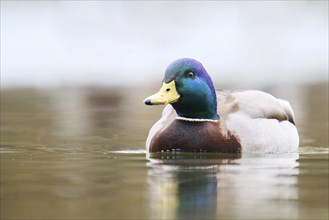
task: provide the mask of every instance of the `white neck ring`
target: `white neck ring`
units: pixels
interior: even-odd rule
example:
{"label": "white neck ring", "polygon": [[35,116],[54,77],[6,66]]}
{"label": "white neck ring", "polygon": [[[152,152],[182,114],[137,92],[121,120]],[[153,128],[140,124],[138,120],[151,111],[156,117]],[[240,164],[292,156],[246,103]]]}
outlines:
{"label": "white neck ring", "polygon": [[198,122],[214,122],[218,123],[219,121],[220,120],[206,119],[190,118],[183,117],[177,116],[176,119],[185,121]]}

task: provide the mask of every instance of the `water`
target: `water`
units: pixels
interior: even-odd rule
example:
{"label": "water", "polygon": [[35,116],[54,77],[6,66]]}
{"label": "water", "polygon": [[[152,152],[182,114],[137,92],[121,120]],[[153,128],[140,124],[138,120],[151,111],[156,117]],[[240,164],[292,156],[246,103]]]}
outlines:
{"label": "water", "polygon": [[267,87],[262,89],[282,98],[287,98],[295,109],[297,125],[301,136],[301,144],[298,154],[274,154],[262,155],[257,153],[248,155],[167,153],[156,155],[146,160],[144,143],[149,129],[160,115],[162,107],[147,107],[142,104],[143,98],[154,92],[158,88],[64,88],[55,90],[15,89],[1,91],[1,219],[155,219],[308,219],[328,219],[328,84]]}

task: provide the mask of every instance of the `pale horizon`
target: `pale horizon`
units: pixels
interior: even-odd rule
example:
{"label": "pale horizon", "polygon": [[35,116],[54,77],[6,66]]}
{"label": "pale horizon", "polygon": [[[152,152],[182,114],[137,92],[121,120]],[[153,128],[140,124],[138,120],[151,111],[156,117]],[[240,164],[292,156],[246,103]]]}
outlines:
{"label": "pale horizon", "polygon": [[228,2],[224,1],[214,2],[201,2],[195,1],[187,2],[161,1],[157,2],[141,1],[134,2],[108,1],[95,2],[79,1],[1,1],[1,87],[29,86],[44,87],[58,86],[101,85],[107,86],[146,85],[161,81],[167,65],[174,60],[183,57],[189,57],[200,61],[208,71],[216,85],[229,83],[258,85],[274,83],[300,83],[328,81],[328,1],[246,2]]}

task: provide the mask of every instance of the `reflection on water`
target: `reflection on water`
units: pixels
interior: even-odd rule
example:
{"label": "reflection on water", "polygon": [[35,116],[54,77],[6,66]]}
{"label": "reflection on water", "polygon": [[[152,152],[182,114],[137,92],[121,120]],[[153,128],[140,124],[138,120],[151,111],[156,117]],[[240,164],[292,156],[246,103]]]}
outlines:
{"label": "reflection on water", "polygon": [[288,217],[295,218],[299,217],[298,202],[298,164],[298,154],[292,154],[272,155],[265,158],[251,155],[241,158],[237,157],[235,158],[229,157],[225,159],[225,155],[218,155],[218,159],[213,155],[193,155],[173,155],[164,156],[165,159],[152,159],[148,165],[152,168],[148,172],[149,195],[148,196],[151,209],[150,216],[150,220],[157,216],[163,219],[192,219],[241,218],[270,217],[275,219]]}
{"label": "reflection on water", "polygon": [[299,153],[293,154],[271,155],[245,154],[241,155],[168,153],[151,155],[146,159],[144,143],[149,129],[161,114],[162,107],[148,107],[143,105],[141,100],[158,88],[88,88],[52,90],[20,89],[1,90],[1,144],[0,148],[1,164],[0,194],[1,198],[0,219],[20,218],[29,219],[66,219],[70,218],[109,219],[236,219],[328,219],[328,84],[292,87],[268,87],[263,89],[279,97],[288,99],[295,110],[301,141]]}
{"label": "reflection on water", "polygon": [[231,155],[227,158],[219,154],[177,154],[167,153],[169,154],[153,155],[148,164],[149,168],[147,178],[149,186],[148,191],[148,195],[150,207],[150,219],[157,217],[164,219],[214,219],[217,215],[217,186],[218,184],[217,175],[220,164],[235,164],[234,158],[238,158],[240,155]]}
{"label": "reflection on water", "polygon": [[[216,217],[217,199],[217,182],[216,171],[202,169],[186,170],[183,167],[171,167],[172,165],[165,167],[163,165],[148,172],[148,181],[150,185],[149,190],[150,218],[158,217],[162,219],[179,219],[183,218],[192,219],[213,219]],[[178,170],[180,172],[174,172]]]}

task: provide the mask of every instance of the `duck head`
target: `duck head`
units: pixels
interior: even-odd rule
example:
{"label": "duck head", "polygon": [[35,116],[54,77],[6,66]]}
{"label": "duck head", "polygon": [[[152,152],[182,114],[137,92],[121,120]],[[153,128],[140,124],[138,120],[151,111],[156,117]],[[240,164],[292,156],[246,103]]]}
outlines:
{"label": "duck head", "polygon": [[214,87],[211,79],[207,72],[200,62],[187,58],[182,58],[174,61],[167,67],[160,91],[157,93],[145,99],[144,102],[147,105],[171,104],[176,111],[177,116],[194,119],[209,119],[218,120],[216,95]]}

